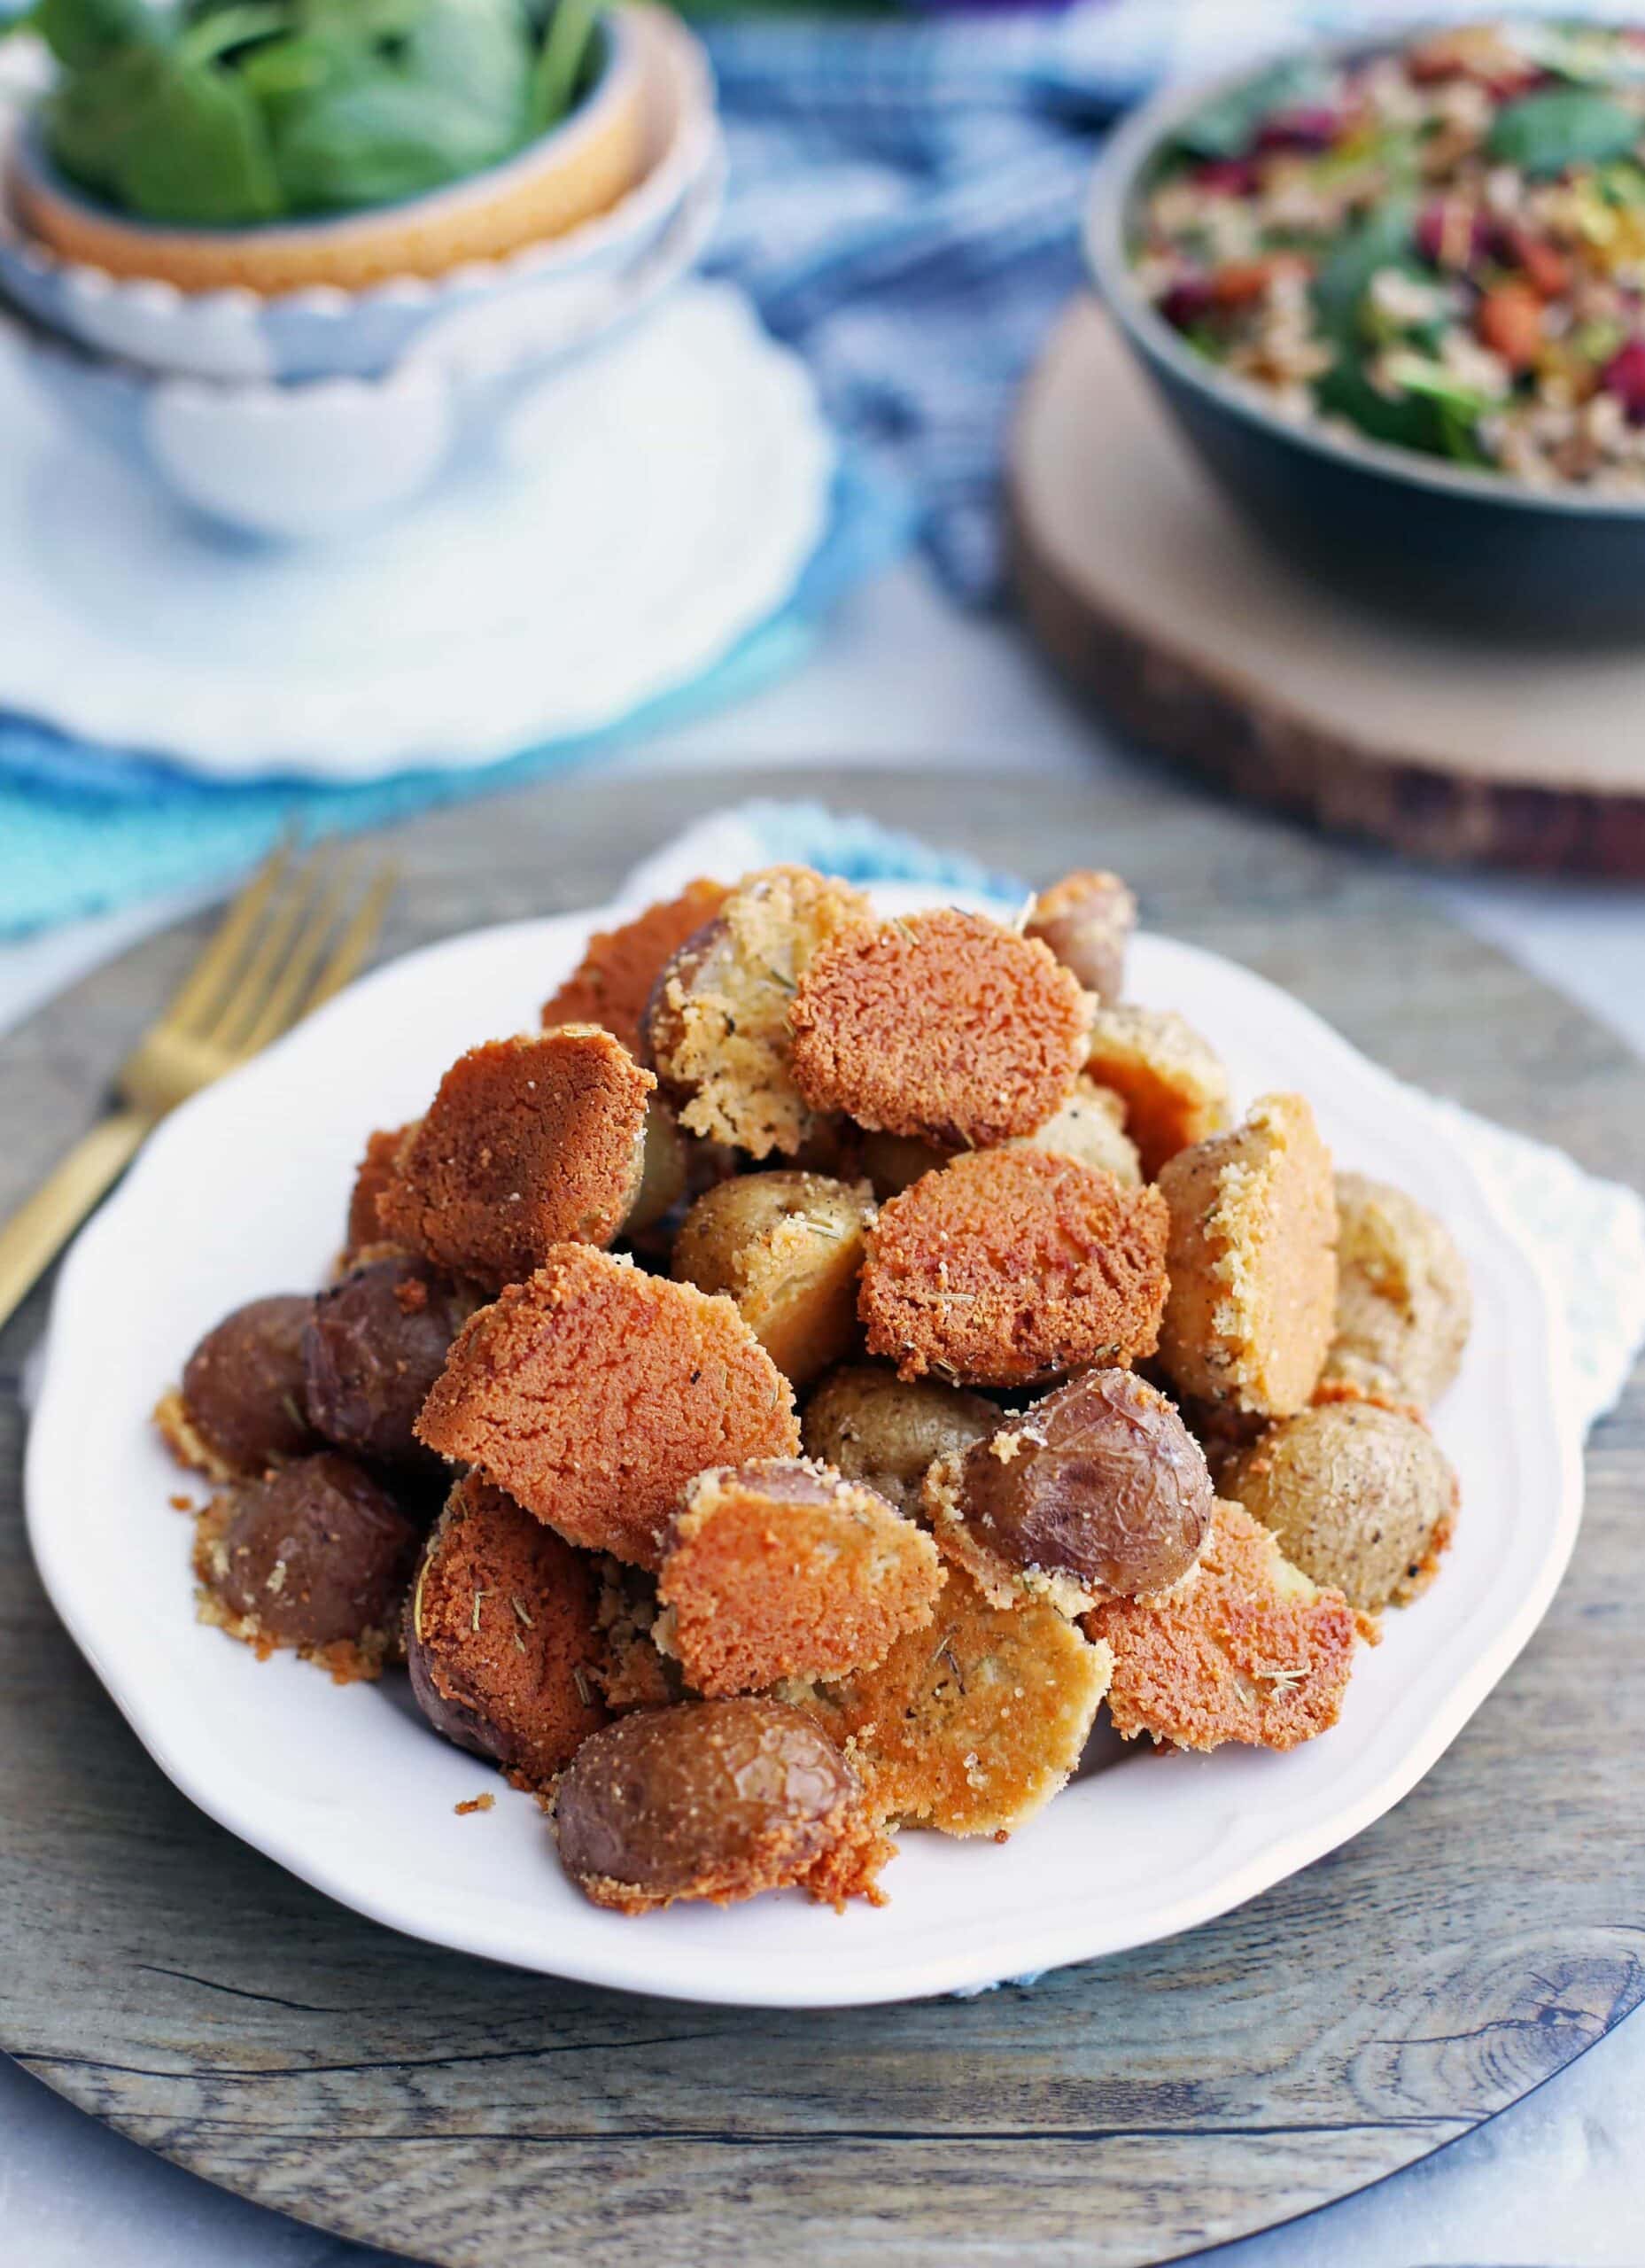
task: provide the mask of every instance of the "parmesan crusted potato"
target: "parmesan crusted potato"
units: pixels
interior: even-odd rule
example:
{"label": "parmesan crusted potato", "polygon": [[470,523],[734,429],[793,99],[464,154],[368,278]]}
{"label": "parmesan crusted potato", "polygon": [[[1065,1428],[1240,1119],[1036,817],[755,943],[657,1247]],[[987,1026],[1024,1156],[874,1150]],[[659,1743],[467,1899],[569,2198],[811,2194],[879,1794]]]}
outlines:
{"label": "parmesan crusted potato", "polygon": [[791,1383],[802,1385],[845,1355],[857,1335],[855,1300],[873,1209],[869,1190],[807,1172],[778,1171],[747,1175],[709,1189],[689,1209],[675,1243],[671,1268],[675,1279],[733,1299],[747,1324]]}

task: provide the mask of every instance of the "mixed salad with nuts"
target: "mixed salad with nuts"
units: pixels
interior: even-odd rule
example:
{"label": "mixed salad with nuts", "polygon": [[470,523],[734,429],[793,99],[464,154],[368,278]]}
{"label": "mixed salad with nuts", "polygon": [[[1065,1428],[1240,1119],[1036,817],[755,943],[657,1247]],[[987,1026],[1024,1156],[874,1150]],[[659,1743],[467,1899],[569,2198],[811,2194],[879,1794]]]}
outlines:
{"label": "mixed salad with nuts", "polygon": [[1145,187],[1134,217],[1130,254],[1139,288],[1197,353],[1263,391],[1286,415],[1538,484],[1630,490],[1645,485],[1645,28],[1518,20],[1429,33],[1398,50],[1339,63],[1310,58],[1279,66],[1218,97],[1177,128]]}

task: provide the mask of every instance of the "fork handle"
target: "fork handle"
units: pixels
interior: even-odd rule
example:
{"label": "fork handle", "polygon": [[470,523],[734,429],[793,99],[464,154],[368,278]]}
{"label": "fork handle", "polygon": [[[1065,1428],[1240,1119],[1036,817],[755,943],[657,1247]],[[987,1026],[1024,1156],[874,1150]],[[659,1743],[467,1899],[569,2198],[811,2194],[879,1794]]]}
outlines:
{"label": "fork handle", "polygon": [[0,1230],[0,1326],[5,1323],[73,1233],[120,1175],[156,1122],[151,1115],[138,1111],[121,1111],[99,1122],[70,1150],[52,1174]]}

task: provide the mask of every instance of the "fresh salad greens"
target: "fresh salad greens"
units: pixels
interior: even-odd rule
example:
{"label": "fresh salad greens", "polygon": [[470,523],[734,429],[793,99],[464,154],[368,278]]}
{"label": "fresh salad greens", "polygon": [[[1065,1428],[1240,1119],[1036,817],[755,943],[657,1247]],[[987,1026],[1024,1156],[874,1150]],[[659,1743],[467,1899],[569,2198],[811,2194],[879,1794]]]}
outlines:
{"label": "fresh salad greens", "polygon": [[564,117],[586,93],[599,67],[596,0],[37,0],[25,20],[45,40],[59,69],[43,118],[46,149],[61,172],[82,190],[144,221],[225,228],[379,206],[440,188],[504,159]]}
{"label": "fresh salad greens", "polygon": [[1163,316],[1199,354],[1283,400],[1288,414],[1337,421],[1377,440],[1541,482],[1645,487],[1645,28],[1516,19],[1458,25],[1343,61],[1317,57],[1257,74],[1216,97],[1176,129],[1144,189],[1130,247],[1139,284]]}

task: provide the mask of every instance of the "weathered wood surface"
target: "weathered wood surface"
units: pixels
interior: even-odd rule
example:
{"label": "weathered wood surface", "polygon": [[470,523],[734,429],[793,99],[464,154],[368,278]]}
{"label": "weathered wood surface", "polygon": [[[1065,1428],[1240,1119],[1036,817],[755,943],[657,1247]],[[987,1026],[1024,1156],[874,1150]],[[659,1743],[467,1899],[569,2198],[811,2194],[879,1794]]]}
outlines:
{"label": "weathered wood surface", "polygon": [[[18,1367],[44,1315],[37,1293],[0,1344],[0,2039],[31,2071],[131,2136],[226,2186],[338,2232],[464,2268],[610,2259],[632,2243],[663,2268],[814,2263],[1121,2268],[1243,2233],[1339,2196],[1447,2142],[1548,2078],[1645,1997],[1645,1666],[1636,1610],[1645,1419],[1642,1383],[1591,1445],[1587,1518],[1571,1574],[1528,1652],[1424,1784],[1367,1835],[1237,1914],[1176,1942],[971,2000],[793,2016],[645,2001],[516,1974],[415,1944],[336,1907],[201,1818],[144,1758],[45,1606],[25,1551],[18,1502]],[[1579,1012],[1438,917],[1385,866],[1147,779],[1082,789],[850,775],[811,788],[1041,877],[1080,857],[1126,870],[1155,925],[1219,947],[1295,989],[1393,1068],[1563,1144],[1597,1169],[1639,1173],[1645,1068]],[[584,903],[727,785],[724,778],[624,790],[555,787],[420,822],[396,837],[407,874],[388,951],[490,920]],[[174,933],[97,975],[0,1047],[0,1208],[14,1201],[81,1122],[97,1083],[185,962],[192,938]]]}
{"label": "weathered wood surface", "polygon": [[1361,608],[1311,579],[1245,528],[1204,474],[1096,302],[1082,298],[1064,315],[1023,395],[1010,451],[1008,500],[1014,584],[1031,628],[1062,672],[1136,741],[1187,764],[1238,795],[1431,858],[1624,876],[1645,876],[1645,752],[1636,722],[1645,696],[1645,656],[1635,649],[1559,654],[1446,633]]}

